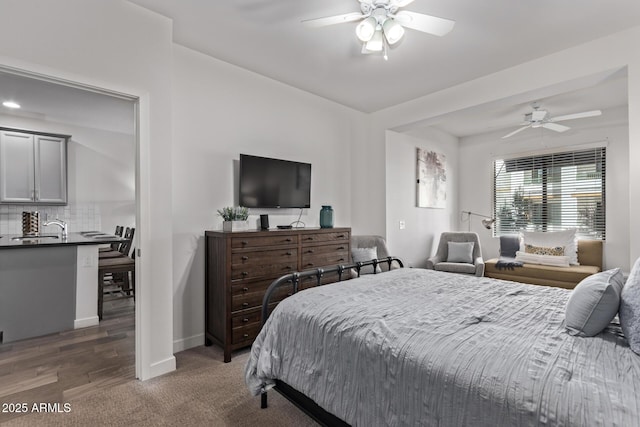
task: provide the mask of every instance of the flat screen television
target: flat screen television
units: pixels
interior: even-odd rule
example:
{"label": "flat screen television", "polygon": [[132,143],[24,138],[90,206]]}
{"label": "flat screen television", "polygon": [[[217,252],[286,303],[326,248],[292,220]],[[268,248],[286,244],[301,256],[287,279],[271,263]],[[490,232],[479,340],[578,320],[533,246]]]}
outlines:
{"label": "flat screen television", "polygon": [[240,154],[239,171],[239,205],[251,208],[310,208],[311,164],[271,158]]}

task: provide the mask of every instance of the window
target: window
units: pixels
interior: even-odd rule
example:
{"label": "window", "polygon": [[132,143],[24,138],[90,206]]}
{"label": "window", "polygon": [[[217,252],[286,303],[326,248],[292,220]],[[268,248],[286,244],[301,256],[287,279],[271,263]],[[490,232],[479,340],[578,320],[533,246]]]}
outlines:
{"label": "window", "polygon": [[493,210],[496,221],[494,232],[496,236],[515,233],[521,230],[538,231],[556,231],[575,227],[579,236],[605,240],[605,191],[606,147],[599,147],[594,149],[494,160],[494,175]]}

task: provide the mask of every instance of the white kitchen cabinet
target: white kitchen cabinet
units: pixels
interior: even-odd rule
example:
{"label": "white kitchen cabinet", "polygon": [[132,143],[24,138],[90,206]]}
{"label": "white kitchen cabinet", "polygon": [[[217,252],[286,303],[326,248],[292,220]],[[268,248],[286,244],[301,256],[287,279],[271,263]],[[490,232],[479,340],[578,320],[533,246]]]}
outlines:
{"label": "white kitchen cabinet", "polygon": [[0,203],[11,204],[54,204],[63,205],[67,203],[67,178],[66,153],[68,136],[5,129],[0,129]]}

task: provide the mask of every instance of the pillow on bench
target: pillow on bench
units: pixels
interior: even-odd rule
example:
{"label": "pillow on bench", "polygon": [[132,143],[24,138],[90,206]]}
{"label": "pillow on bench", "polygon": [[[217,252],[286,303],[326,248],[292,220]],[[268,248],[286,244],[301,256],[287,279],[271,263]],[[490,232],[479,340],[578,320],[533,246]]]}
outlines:
{"label": "pillow on bench", "polygon": [[521,242],[520,251],[525,252],[525,245],[529,244],[535,246],[548,248],[559,247],[563,247],[565,256],[569,257],[569,263],[573,265],[579,265],[577,255],[577,244],[575,234],[577,229],[570,229],[554,232],[544,232],[522,231],[521,234]]}

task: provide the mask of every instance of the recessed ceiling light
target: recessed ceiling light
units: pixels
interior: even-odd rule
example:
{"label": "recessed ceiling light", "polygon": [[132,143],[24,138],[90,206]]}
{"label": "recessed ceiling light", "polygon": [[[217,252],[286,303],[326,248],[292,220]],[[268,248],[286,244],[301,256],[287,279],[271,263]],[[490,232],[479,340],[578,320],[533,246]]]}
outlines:
{"label": "recessed ceiling light", "polygon": [[6,101],[2,103],[2,105],[8,108],[16,109],[20,108],[20,105],[18,103],[11,101]]}

